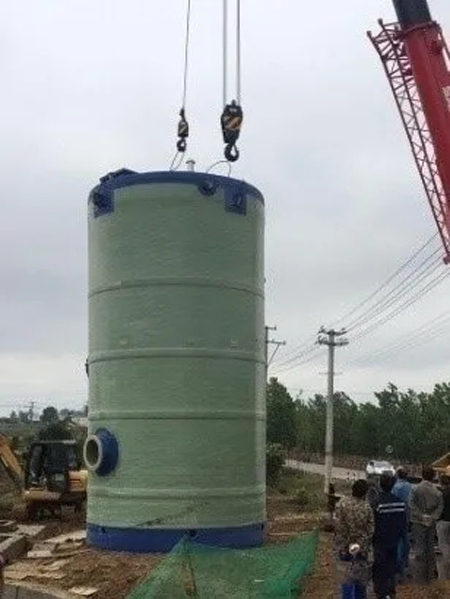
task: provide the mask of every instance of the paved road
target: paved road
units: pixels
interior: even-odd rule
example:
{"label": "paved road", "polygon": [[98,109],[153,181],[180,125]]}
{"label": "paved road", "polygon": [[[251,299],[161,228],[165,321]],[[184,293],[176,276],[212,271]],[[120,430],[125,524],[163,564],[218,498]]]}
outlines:
{"label": "paved road", "polygon": [[[325,467],[321,464],[317,464],[295,461],[297,460],[286,460],[285,465],[290,468],[297,470],[322,475],[323,477]],[[362,471],[342,468],[334,467],[333,470],[333,478],[344,480],[355,480],[361,478],[365,478],[365,473]]]}

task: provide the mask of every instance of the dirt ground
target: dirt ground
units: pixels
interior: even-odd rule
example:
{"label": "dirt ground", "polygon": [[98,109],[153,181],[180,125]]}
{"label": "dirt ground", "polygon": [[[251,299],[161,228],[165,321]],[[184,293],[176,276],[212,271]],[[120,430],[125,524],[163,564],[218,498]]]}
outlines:
{"label": "dirt ground", "polygon": [[[67,590],[75,586],[87,586],[99,589],[91,599],[125,599],[134,587],[146,578],[165,557],[161,555],[138,555],[98,551],[83,546],[71,555],[62,558],[67,560],[61,570],[64,576],[58,580],[52,580],[49,585],[49,579],[35,573],[41,569],[43,573],[57,558],[52,558],[33,560],[22,560],[26,567],[36,572],[25,581]],[[268,501],[269,533],[268,543],[283,543],[300,533],[313,530],[321,526],[324,517],[315,508],[313,511],[303,510],[293,503],[292,497],[277,492],[269,494]],[[333,599],[337,596],[337,586],[334,580],[333,534],[322,532],[320,538],[316,566],[314,571],[307,581],[302,597],[309,599]],[[36,539],[40,541],[85,528],[85,514],[75,514],[71,511],[63,514],[62,520],[48,520],[40,523],[45,525],[45,529]],[[411,585],[399,587],[397,599],[450,599],[450,582],[447,586],[438,581],[431,587],[426,588]]]}
{"label": "dirt ground", "polygon": [[[62,570],[64,577],[51,582],[52,587],[67,590],[75,586],[87,586],[97,588],[97,592],[92,599],[125,599],[133,588],[146,578],[155,567],[164,559],[164,555],[140,555],[106,552],[84,547],[68,558]],[[269,526],[269,543],[282,543],[302,532],[314,530],[320,524],[320,515],[316,513],[300,513],[294,509],[289,498],[281,495],[276,495],[268,498]],[[84,524],[83,515],[65,514],[62,521],[42,521],[46,526],[45,530],[39,535],[38,540],[43,540],[83,528]],[[56,561],[56,558],[26,560],[34,570],[37,566],[44,573],[46,568]],[[50,585],[48,580],[37,575],[27,577],[26,582]]]}

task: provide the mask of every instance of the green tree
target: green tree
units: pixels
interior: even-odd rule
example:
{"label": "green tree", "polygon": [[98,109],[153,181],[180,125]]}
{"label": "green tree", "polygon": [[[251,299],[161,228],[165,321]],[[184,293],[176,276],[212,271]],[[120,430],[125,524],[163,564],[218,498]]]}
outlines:
{"label": "green tree", "polygon": [[45,424],[49,424],[56,423],[59,421],[59,416],[58,411],[55,407],[51,406],[47,406],[49,407],[44,408],[40,417],[41,422]]}
{"label": "green tree", "polygon": [[296,407],[294,402],[286,387],[278,382],[278,378],[272,377],[267,386],[267,442],[279,445],[286,449],[290,449],[296,446],[297,442],[297,432]]}

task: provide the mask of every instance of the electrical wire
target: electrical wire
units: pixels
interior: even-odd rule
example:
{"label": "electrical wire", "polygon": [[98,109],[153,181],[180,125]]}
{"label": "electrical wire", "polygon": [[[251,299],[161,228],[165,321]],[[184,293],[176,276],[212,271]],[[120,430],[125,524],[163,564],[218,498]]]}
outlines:
{"label": "electrical wire", "polygon": [[405,294],[414,291],[415,287],[425,278],[434,272],[442,263],[441,256],[437,257],[433,260],[437,253],[441,253],[440,248],[433,252],[423,260],[409,273],[404,277],[380,300],[368,308],[359,316],[346,325],[346,329],[350,331],[361,326],[381,313],[394,302]]}
{"label": "electrical wire", "polygon": [[414,296],[408,299],[390,313],[380,320],[365,329],[358,335],[352,339],[352,343],[356,342],[365,337],[369,334],[383,326],[392,320],[396,316],[418,301],[445,280],[450,274],[448,271],[444,271],[437,276],[424,287]]}
{"label": "electrical wire", "polygon": [[442,260],[439,258],[424,269],[420,269],[415,272],[414,276],[403,281],[398,285],[397,294],[392,290],[393,296],[390,292],[378,305],[374,306],[373,310],[360,320],[346,329],[350,332],[354,332],[385,313],[388,309],[395,305],[406,296],[412,296],[423,282],[427,281],[436,271],[442,268]]}
{"label": "electrical wire", "polygon": [[316,352],[304,360],[286,367],[277,368],[277,372],[281,374],[285,374],[290,371],[305,365],[323,356],[325,350],[322,348],[318,349],[316,346]]}
{"label": "electrical wire", "polygon": [[[431,264],[427,264],[441,251],[439,247],[430,253],[392,288],[388,293],[366,309],[361,314],[350,321],[347,330],[355,330],[379,316],[390,307],[405,296],[413,291],[428,277],[435,272],[441,261],[438,257]],[[353,308],[349,310],[334,323],[333,327],[355,314],[401,276],[427,248],[437,240],[439,234],[435,233],[423,244],[383,283],[372,293]],[[314,352],[317,348],[314,343],[316,336],[312,335],[279,359],[276,363],[278,368],[282,368],[296,361],[303,363],[304,359]]]}
{"label": "electrical wire", "polygon": [[412,256],[404,263],[382,284],[378,288],[362,301],[343,315],[334,323],[333,327],[347,319],[358,311],[362,307],[375,297],[384,289],[399,275],[432,243],[438,238],[438,233],[436,233],[428,239],[418,250],[414,252]]}
{"label": "electrical wire", "polygon": [[366,364],[373,362],[377,362],[380,358],[383,359],[393,354],[419,345],[441,335],[446,326],[450,326],[450,309],[437,317],[427,322],[416,329],[403,335],[392,343],[384,346],[380,350],[366,354],[350,364],[354,366]]}

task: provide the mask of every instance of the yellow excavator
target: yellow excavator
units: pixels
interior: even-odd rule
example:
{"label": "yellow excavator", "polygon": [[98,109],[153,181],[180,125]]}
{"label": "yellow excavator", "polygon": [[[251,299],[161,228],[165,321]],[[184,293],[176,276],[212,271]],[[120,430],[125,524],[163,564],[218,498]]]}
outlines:
{"label": "yellow excavator", "polygon": [[62,505],[73,505],[76,510],[81,510],[83,504],[86,499],[87,479],[87,471],[82,468],[77,454],[76,441],[72,440],[40,440],[33,442],[28,451],[24,470],[21,466],[6,437],[0,433],[0,460],[5,470],[15,485],[20,491],[28,518],[34,520],[45,510],[60,514]]}

